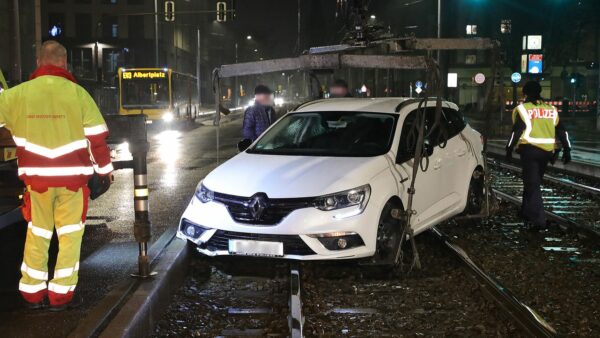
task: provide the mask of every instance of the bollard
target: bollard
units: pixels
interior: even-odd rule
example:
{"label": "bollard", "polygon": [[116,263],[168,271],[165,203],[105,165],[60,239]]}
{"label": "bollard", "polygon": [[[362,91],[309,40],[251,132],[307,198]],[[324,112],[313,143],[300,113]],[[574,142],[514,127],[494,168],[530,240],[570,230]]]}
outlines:
{"label": "bollard", "polygon": [[135,212],[134,231],[134,236],[139,245],[138,266],[138,272],[131,276],[142,278],[147,278],[155,275],[156,273],[150,271],[150,259],[148,255],[148,243],[151,238],[151,223],[149,217],[149,204],[148,199],[149,193],[148,189],[146,156],[148,151],[148,142],[141,142],[130,146],[133,159],[134,191],[134,208]]}

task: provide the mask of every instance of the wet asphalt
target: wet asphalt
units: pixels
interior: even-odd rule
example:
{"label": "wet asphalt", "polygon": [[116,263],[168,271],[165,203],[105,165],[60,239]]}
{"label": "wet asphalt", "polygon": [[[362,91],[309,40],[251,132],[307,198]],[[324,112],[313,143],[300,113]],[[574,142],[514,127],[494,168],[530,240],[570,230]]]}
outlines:
{"label": "wet asphalt", "polygon": [[[0,337],[66,337],[99,301],[118,284],[130,278],[130,274],[137,271],[138,246],[133,237],[133,180],[131,168],[115,172],[115,183],[106,194],[90,204],[82,248],[80,279],[76,292],[84,299],[82,305],[74,309],[58,313],[52,313],[46,310],[28,310],[23,307],[17,290],[26,228],[26,224],[18,223],[0,231],[0,312]],[[194,191],[197,183],[217,165],[217,160],[222,161],[236,154],[236,146],[241,134],[241,119],[234,117],[226,119],[220,128],[220,152],[216,151],[216,139],[217,129],[208,122],[180,123],[168,127],[155,125],[151,126],[148,133],[151,145],[148,160],[150,214],[153,236],[151,245],[160,238],[173,237],[178,221]],[[56,255],[56,238],[52,238],[51,257]]]}

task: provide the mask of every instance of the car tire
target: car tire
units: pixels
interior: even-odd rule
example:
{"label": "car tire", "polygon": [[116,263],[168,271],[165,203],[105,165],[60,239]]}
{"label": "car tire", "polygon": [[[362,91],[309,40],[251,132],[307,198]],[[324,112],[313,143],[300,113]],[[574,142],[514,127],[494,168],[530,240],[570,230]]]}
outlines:
{"label": "car tire", "polygon": [[484,185],[484,174],[478,168],[472,174],[467,195],[467,202],[464,210],[462,215],[475,215],[479,214],[482,210],[485,202]]}
{"label": "car tire", "polygon": [[404,223],[403,219],[397,219],[392,216],[392,210],[397,209],[402,210],[402,206],[398,203],[393,201],[388,201],[382,211],[378,224],[376,243],[376,250],[372,260],[373,264],[391,267],[395,265],[395,259],[401,239]]}

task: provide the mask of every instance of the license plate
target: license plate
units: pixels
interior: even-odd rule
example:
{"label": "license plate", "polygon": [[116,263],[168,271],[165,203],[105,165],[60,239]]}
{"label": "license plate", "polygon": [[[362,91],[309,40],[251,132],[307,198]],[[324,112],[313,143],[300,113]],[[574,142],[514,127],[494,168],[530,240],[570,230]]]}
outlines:
{"label": "license plate", "polygon": [[279,242],[262,241],[244,240],[229,240],[229,253],[236,255],[261,256],[272,257],[282,257],[284,254],[283,247],[283,243]]}

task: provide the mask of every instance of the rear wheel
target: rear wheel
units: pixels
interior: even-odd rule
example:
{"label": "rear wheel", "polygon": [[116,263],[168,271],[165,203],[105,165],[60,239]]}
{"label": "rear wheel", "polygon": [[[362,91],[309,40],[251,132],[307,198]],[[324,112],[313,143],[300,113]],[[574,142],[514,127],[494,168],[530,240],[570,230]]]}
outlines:
{"label": "rear wheel", "polygon": [[403,221],[392,217],[392,209],[401,209],[400,203],[394,203],[393,201],[389,201],[384,207],[379,220],[376,243],[376,251],[373,260],[374,263],[380,265],[394,265],[395,261],[395,257],[397,253],[401,238],[403,226]]}

